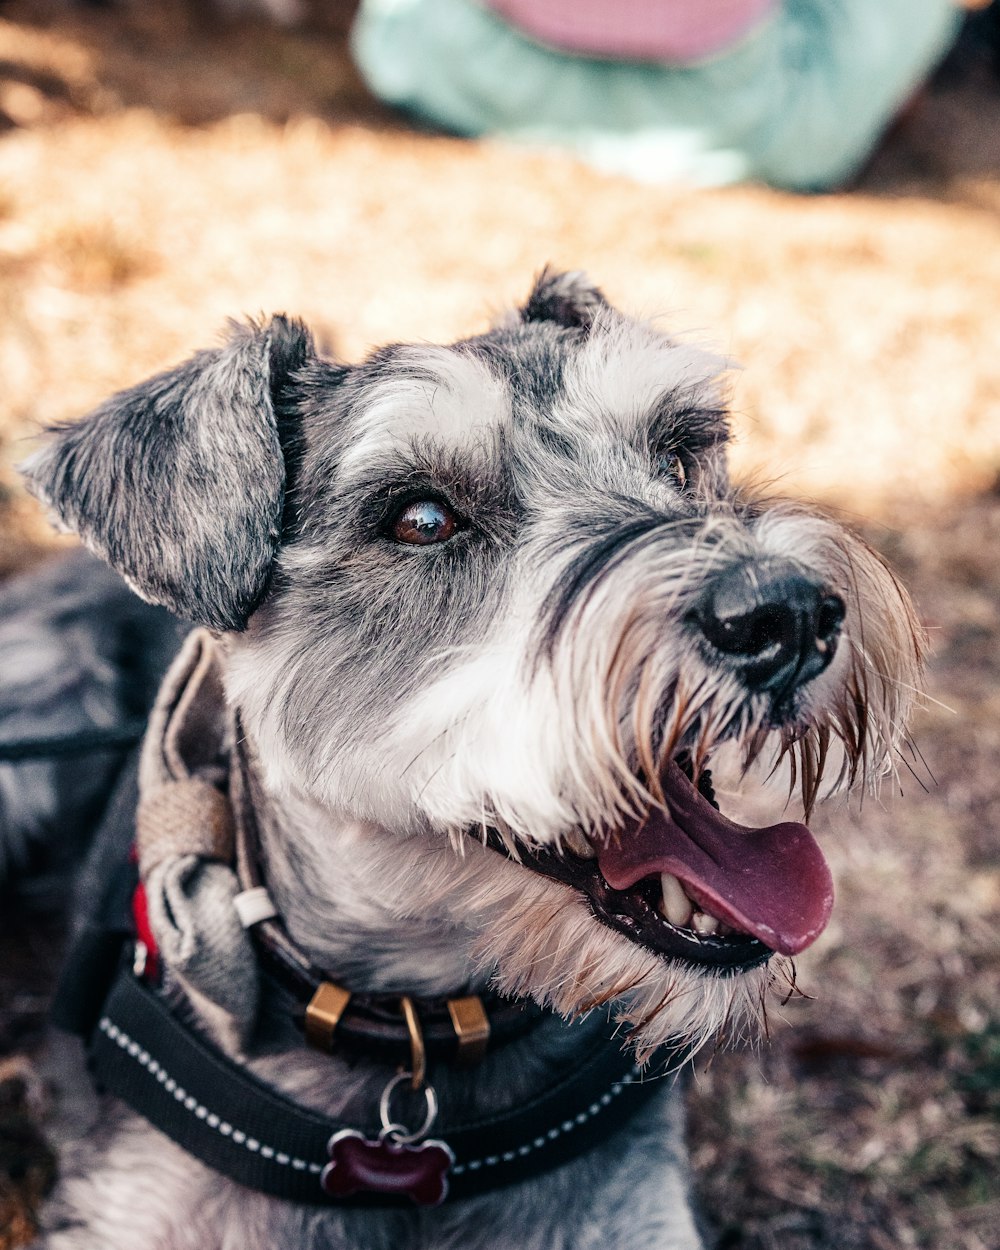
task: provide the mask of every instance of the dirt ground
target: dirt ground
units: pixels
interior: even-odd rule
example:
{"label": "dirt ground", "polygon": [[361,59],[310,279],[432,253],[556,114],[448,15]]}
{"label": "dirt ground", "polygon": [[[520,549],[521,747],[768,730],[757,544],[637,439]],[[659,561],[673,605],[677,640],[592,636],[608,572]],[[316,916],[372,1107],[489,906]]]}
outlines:
{"label": "dirt ground", "polygon": [[[798,963],[799,996],[771,1008],[771,1040],[757,1053],[721,1054],[701,1066],[691,1094],[693,1164],[699,1197],[718,1225],[718,1250],[996,1250],[1000,1245],[1000,879],[996,832],[1000,824],[1000,349],[1000,86],[972,55],[956,65],[896,130],[854,189],[805,199],[754,187],[717,191],[640,187],[591,172],[561,156],[416,132],[368,98],[351,68],[344,39],[350,5],[327,6],[326,22],[297,33],[209,22],[200,6],[162,3],[110,9],[7,0],[0,20],[0,575],[30,565],[55,541],[10,468],[39,424],[80,414],[107,394],[214,341],[227,316],[282,310],[299,313],[347,359],[391,337],[441,339],[474,329],[522,292],[543,262],[589,270],[615,300],[719,347],[743,366],[733,377],[737,467],[839,509],[885,552],[914,590],[933,643],[928,695],[901,794],[828,806],[820,822],[840,896],[833,926]],[[0,920],[0,1249],[21,1245],[53,1164],[42,1143],[46,1098],[30,1068],[53,942],[8,915]]]}

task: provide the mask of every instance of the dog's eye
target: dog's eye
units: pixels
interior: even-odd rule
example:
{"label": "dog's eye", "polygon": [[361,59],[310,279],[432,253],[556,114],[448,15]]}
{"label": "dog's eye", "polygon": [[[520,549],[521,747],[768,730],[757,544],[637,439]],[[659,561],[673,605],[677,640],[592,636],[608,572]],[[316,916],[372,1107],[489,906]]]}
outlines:
{"label": "dog's eye", "polygon": [[391,532],[397,541],[410,544],[425,545],[443,542],[451,538],[455,532],[457,525],[455,515],[440,501],[432,499],[421,499],[410,503],[396,516]]}
{"label": "dog's eye", "polygon": [[687,473],[682,459],[679,454],[671,452],[659,455],[656,460],[656,468],[659,475],[672,478],[680,489],[684,489],[687,483]]}

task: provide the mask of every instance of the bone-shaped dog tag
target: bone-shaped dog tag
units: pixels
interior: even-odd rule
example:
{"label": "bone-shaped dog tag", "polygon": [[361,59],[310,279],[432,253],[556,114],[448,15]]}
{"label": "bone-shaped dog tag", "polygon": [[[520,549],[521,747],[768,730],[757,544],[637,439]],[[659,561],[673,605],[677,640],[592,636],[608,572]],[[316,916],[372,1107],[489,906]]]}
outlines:
{"label": "bone-shaped dog tag", "polygon": [[454,1162],[453,1151],[441,1140],[426,1140],[417,1144],[401,1143],[386,1133],[373,1140],[352,1129],[344,1129],[334,1134],[328,1144],[329,1161],[320,1177],[322,1188],[333,1197],[343,1198],[359,1192],[406,1195],[418,1206],[435,1206],[443,1202],[448,1190],[448,1173]]}

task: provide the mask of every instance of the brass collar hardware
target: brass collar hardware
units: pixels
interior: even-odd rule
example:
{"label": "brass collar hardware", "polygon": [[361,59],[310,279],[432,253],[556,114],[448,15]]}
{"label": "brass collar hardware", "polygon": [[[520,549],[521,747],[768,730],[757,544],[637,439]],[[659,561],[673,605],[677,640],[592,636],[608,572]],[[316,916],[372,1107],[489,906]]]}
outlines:
{"label": "brass collar hardware", "polygon": [[411,1087],[415,1092],[423,1086],[426,1073],[426,1051],[423,1034],[414,1004],[410,996],[402,995],[400,1001],[402,1010],[409,1036],[411,1053]]}
{"label": "brass collar hardware", "polygon": [[457,1058],[460,1064],[472,1066],[479,1063],[485,1055],[491,1031],[489,1018],[482,1001],[478,995],[447,1000],[447,1007],[458,1042]]}
{"label": "brass collar hardware", "polygon": [[316,990],[306,1008],[304,1022],[305,1034],[310,1045],[328,1052],[332,1047],[335,1030],[351,997],[350,991],[329,981],[323,981]]}

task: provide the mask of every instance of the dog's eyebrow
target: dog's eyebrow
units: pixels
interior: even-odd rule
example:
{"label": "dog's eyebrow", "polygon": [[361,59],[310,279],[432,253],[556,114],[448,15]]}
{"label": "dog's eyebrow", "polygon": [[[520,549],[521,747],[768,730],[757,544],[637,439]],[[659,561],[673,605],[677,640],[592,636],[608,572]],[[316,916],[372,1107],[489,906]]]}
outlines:
{"label": "dog's eyebrow", "polygon": [[500,462],[494,440],[482,439],[476,446],[456,449],[437,437],[428,435],[408,440],[389,451],[372,459],[354,475],[350,488],[359,498],[363,494],[386,497],[414,489],[438,487],[472,498],[490,493],[491,480],[499,474]]}
{"label": "dog's eyebrow", "polygon": [[667,395],[647,413],[646,421],[639,431],[643,449],[658,454],[670,451],[693,455],[729,440],[728,410],[723,404],[706,402],[706,396],[696,393],[692,395],[680,391]]}
{"label": "dog's eyebrow", "polygon": [[483,442],[490,432],[510,419],[509,393],[501,380],[476,358],[443,347],[397,347],[388,358],[383,354],[372,382],[361,385],[353,400],[350,417],[354,429],[352,442],[341,461],[340,470],[346,480],[367,474],[369,465],[421,440],[433,440],[445,447],[469,448]]}
{"label": "dog's eyebrow", "polygon": [[643,438],[649,442],[672,431],[680,444],[694,450],[722,440],[726,434],[719,380],[730,362],[704,349],[670,340],[649,324],[620,318],[606,322],[567,357],[563,370],[561,399],[552,408],[551,423],[568,435],[578,434],[589,441],[604,431],[611,440]]}

